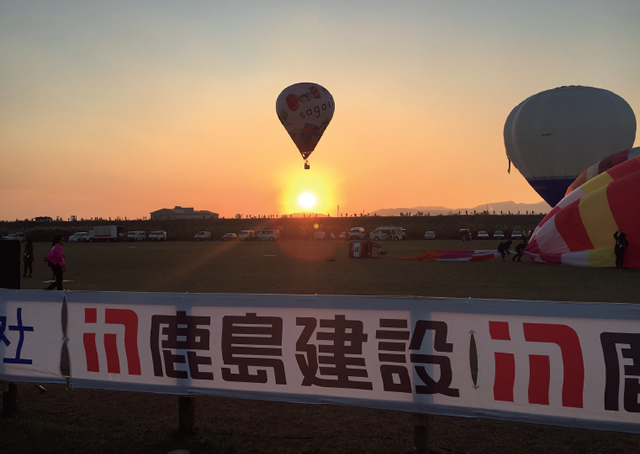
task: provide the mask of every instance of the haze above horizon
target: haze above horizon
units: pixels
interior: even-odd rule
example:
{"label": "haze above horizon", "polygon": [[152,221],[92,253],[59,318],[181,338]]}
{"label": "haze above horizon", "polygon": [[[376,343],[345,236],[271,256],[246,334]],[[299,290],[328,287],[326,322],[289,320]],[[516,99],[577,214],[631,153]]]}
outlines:
{"label": "haze above horizon", "polygon": [[[227,218],[249,213],[272,215],[307,211],[323,213],[368,213],[386,207],[446,206],[471,208],[501,199],[534,205],[542,200],[514,167],[509,175],[502,133],[508,113],[528,96],[562,85],[583,85],[607,89],[623,97],[636,112],[640,111],[640,87],[637,83],[640,3],[634,0],[542,1],[533,3],[499,0],[488,5],[466,0],[450,3],[412,1],[384,2],[335,2],[277,1],[251,4],[195,1],[184,5],[152,1],[95,3],[31,1],[0,3],[0,220],[16,220],[39,216],[141,218],[158,209],[181,206],[213,211]],[[309,81],[324,85],[335,98],[335,114],[305,170],[298,151],[276,116],[275,98],[290,84]]]}

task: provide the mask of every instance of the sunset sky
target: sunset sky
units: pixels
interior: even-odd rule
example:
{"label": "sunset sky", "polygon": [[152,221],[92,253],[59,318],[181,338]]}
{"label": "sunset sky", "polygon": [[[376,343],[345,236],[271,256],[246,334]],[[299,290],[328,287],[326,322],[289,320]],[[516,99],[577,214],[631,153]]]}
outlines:
{"label": "sunset sky", "polygon": [[[640,4],[639,0],[433,1],[302,1],[75,1],[0,1],[0,220],[26,219],[34,216],[141,218],[158,209],[180,205],[232,217],[237,214],[272,215],[304,211],[297,198],[306,191],[317,198],[312,211],[330,214],[368,212],[384,208],[438,205],[456,209],[503,201],[536,203],[542,200],[515,169],[508,175],[502,128],[510,111],[528,96],[563,85],[583,85],[607,89],[623,97],[640,116]],[[284,88],[296,82],[316,82],[329,90],[335,99],[335,115],[304,171],[302,158],[277,118],[274,101]]]}

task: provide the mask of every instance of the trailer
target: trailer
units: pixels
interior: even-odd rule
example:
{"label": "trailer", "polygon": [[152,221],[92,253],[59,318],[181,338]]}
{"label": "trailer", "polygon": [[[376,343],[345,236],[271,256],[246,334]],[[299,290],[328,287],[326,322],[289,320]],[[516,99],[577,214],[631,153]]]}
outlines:
{"label": "trailer", "polygon": [[93,226],[93,237],[90,241],[108,241],[113,242],[121,240],[124,240],[124,229],[122,226],[112,225],[107,226]]}

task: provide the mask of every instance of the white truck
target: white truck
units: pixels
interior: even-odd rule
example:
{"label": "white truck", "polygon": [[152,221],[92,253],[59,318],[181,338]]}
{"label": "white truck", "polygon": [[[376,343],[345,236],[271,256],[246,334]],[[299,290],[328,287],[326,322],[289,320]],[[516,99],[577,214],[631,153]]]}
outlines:
{"label": "white truck", "polygon": [[109,241],[113,242],[124,239],[124,229],[122,226],[111,225],[107,226],[94,226],[93,231],[93,236],[92,241]]}

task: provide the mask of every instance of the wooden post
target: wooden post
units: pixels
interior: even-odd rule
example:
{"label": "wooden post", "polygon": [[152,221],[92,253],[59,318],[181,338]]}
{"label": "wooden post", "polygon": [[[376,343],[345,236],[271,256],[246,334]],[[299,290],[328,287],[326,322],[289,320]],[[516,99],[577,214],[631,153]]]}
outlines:
{"label": "wooden post", "polygon": [[[2,259],[0,262],[0,288],[15,289],[20,289],[20,267],[21,245],[20,241],[6,241],[0,241],[0,255]],[[3,392],[3,417],[7,417],[12,416],[17,413],[17,385],[14,383],[0,382],[1,388]]]}
{"label": "wooden post", "polygon": [[412,414],[412,418],[414,427],[414,443],[416,450],[416,454],[428,454],[428,416],[425,414]]}
{"label": "wooden post", "polygon": [[17,412],[17,385],[14,383],[3,383],[3,417],[9,417],[15,415]]}
{"label": "wooden post", "polygon": [[192,435],[194,431],[195,417],[195,405],[193,397],[185,396],[179,396],[179,431],[182,436],[188,436]]}

